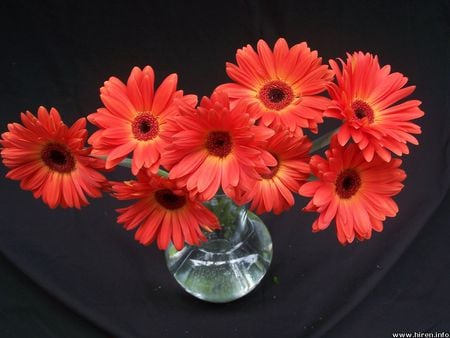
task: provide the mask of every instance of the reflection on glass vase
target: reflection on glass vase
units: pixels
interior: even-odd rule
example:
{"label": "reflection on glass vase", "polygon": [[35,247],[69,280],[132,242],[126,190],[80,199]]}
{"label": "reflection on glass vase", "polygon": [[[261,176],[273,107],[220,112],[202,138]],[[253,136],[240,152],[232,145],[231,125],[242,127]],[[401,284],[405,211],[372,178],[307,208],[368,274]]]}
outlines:
{"label": "reflection on glass vase", "polygon": [[198,246],[186,246],[178,252],[172,244],[165,252],[167,267],[177,281],[187,292],[200,299],[211,302],[222,303],[232,301],[246,295],[256,287],[265,275],[270,265],[272,257],[272,242],[269,232],[260,218],[253,213],[248,211],[245,206],[237,206],[231,199],[224,195],[218,195],[206,204],[217,216],[223,229],[206,234],[208,241]]}

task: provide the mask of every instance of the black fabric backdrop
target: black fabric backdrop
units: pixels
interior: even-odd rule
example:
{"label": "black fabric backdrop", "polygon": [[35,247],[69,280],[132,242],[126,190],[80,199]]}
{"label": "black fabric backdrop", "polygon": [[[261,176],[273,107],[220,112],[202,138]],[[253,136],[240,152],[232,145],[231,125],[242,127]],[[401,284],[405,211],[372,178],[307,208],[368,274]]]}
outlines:
{"label": "black fabric backdrop", "polygon": [[[125,81],[133,65],[153,65],[158,82],[171,72],[179,73],[179,86],[189,93],[208,96],[216,85],[227,81],[224,62],[234,60],[236,49],[264,37],[271,45],[281,35],[291,44],[306,41],[326,59],[344,57],[347,51],[362,50],[379,54],[382,64],[391,64],[394,70],[406,74],[417,87],[414,97],[422,100],[426,116],[418,121],[423,129],[419,147],[411,147],[411,154],[403,159],[408,176],[404,190],[395,198],[400,208],[399,216],[385,222],[385,230],[368,241],[343,247],[338,244],[333,229],[316,234],[311,233],[310,227],[315,215],[300,213],[307,200],[299,198],[296,207],[281,216],[263,215],[274,241],[274,258],[268,275],[254,292],[235,302],[219,305],[204,303],[184,293],[167,271],[163,255],[154,246],[142,247],[116,223],[114,208],[123,205],[109,197],[92,201],[91,205],[81,210],[50,210],[28,192],[21,191],[17,183],[4,178],[7,169],[1,165],[0,222],[0,335],[6,337],[332,337],[391,337],[394,332],[450,332],[449,177],[450,18],[448,1],[340,1],[209,1],[63,2],[55,1],[4,1],[0,2],[0,103],[0,125],[3,132],[8,122],[19,120],[19,112],[29,109],[35,113],[39,105],[58,108],[67,124],[101,106],[98,94],[100,86],[112,74]],[[123,168],[109,176],[115,178],[130,177]],[[336,126],[328,120],[321,128],[322,133]]]}

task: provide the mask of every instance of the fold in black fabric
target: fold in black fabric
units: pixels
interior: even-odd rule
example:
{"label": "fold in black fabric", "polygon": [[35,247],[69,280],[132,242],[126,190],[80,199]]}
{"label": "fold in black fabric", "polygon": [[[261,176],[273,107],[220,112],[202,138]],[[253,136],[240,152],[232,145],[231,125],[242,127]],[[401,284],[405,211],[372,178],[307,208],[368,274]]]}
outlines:
{"label": "fold in black fabric", "polygon": [[[299,197],[293,209],[279,216],[263,215],[273,237],[274,257],[269,274],[254,292],[235,302],[219,305],[205,303],[186,295],[167,271],[163,255],[155,246],[142,247],[116,221],[115,208],[125,205],[109,197],[92,201],[91,205],[81,210],[50,210],[28,192],[21,191],[17,183],[3,178],[8,170],[1,165],[0,222],[0,251],[21,273],[5,268],[17,281],[1,283],[0,312],[0,332],[7,336],[26,336],[33,331],[35,337],[61,336],[61,327],[67,327],[67,336],[190,337],[390,337],[397,332],[450,332],[450,261],[448,243],[450,236],[448,187],[450,182],[449,124],[450,108],[449,33],[450,19],[448,1],[380,1],[310,1],[238,1],[206,2],[151,1],[90,3],[86,2],[34,2],[19,1],[0,3],[0,103],[0,129],[4,131],[8,122],[19,121],[19,113],[28,109],[35,113],[39,105],[57,107],[66,123],[70,123],[100,107],[99,88],[112,75],[125,80],[133,66],[150,64],[155,70],[157,83],[172,72],[178,73],[180,87],[187,93],[209,95],[216,85],[227,81],[225,61],[234,62],[236,49],[263,37],[271,46],[280,35],[291,44],[305,41],[326,60],[358,50],[379,54],[381,64],[390,64],[393,70],[404,73],[417,88],[412,97],[422,100],[425,117],[417,121],[423,128],[419,146],[410,146],[411,154],[404,158],[403,167],[408,176],[403,190],[395,199],[400,209],[398,216],[385,222],[385,231],[374,234],[372,240],[341,247],[332,228],[317,234],[310,232],[314,215],[300,212],[307,200]],[[109,176],[117,179],[131,176],[124,168]],[[337,125],[327,120],[319,132],[330,130]],[[4,295],[17,295],[16,299]]]}

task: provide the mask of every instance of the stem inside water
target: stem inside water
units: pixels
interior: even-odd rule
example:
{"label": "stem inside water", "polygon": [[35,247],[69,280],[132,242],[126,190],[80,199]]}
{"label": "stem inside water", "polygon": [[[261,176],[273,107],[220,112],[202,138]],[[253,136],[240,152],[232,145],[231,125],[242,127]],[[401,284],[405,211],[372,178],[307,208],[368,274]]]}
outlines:
{"label": "stem inside water", "polygon": [[178,252],[172,243],[165,253],[166,260],[168,268],[176,280],[187,292],[200,299],[211,302],[220,303],[228,302],[239,298],[247,294],[257,286],[267,272],[272,258],[272,241],[268,230],[260,218],[246,209],[246,206],[237,206],[231,199],[224,195],[219,195],[205,203],[209,209],[215,213],[223,229],[207,234],[208,241],[195,246],[187,245]]}

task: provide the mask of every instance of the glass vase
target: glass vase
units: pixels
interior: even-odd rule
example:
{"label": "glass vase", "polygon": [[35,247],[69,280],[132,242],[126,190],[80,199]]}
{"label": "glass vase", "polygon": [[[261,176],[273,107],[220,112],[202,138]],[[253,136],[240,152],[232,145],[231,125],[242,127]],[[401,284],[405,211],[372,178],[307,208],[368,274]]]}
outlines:
{"label": "glass vase", "polygon": [[165,255],[168,268],[176,280],[187,292],[200,299],[211,302],[220,303],[233,301],[249,293],[258,285],[266,273],[270,265],[272,257],[272,242],[270,234],[262,220],[252,212],[248,211],[246,206],[238,206],[229,198],[225,195],[218,195],[210,201],[206,203],[207,207],[216,214],[222,226],[220,230],[205,234],[207,241],[198,246],[191,246],[187,245],[178,252],[172,244],[166,250]]}

